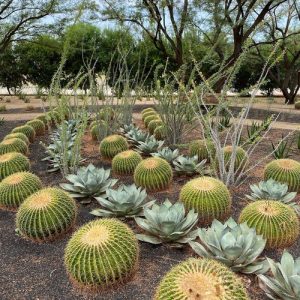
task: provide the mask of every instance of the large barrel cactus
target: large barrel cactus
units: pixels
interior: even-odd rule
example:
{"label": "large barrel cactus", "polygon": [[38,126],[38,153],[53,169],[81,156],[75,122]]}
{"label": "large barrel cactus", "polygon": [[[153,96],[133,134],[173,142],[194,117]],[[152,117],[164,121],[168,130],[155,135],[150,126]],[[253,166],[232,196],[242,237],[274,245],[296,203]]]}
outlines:
{"label": "large barrel cactus", "polygon": [[28,153],[28,147],[24,141],[18,138],[10,138],[12,139],[7,139],[2,141],[0,144],[0,155],[11,152],[16,152],[21,153],[25,155]]}
{"label": "large barrel cactus", "polygon": [[30,163],[27,157],[20,153],[15,152],[11,152],[1,155],[0,156],[0,181],[4,179],[6,177],[14,173],[24,171],[28,171],[30,168]]}
{"label": "large barrel cactus", "polygon": [[208,161],[215,155],[215,150],[212,142],[208,140],[195,140],[191,142],[189,146],[189,156],[193,157],[197,155],[198,156],[198,160],[201,161],[205,159]]}
{"label": "large barrel cactus", "polygon": [[[248,156],[246,152],[243,148],[239,147],[238,146],[235,150],[235,157],[234,166],[234,170],[238,172],[242,171],[248,163]],[[227,146],[223,148],[225,166],[228,171],[231,166],[232,156],[234,152],[234,150],[233,146]]]}
{"label": "large barrel cactus", "polygon": [[284,183],[288,185],[289,191],[300,192],[300,163],[294,160],[290,159],[277,159],[279,160],[274,160],[267,164],[264,171],[264,180],[273,179],[278,182]]}
{"label": "large barrel cactus", "polygon": [[214,178],[210,177],[203,176],[198,178],[193,179],[185,184],[181,189],[179,198],[184,204],[187,210],[194,209],[199,215],[199,222],[205,225],[209,224],[215,219],[222,220],[226,218],[229,214],[231,209],[231,196],[229,191],[225,185],[221,181]]}
{"label": "large barrel cactus", "polygon": [[157,300],[185,300],[189,299],[194,300],[198,299],[201,300],[250,300],[244,287],[241,280],[229,269],[224,265],[212,259],[199,259],[191,258],[173,267],[166,275],[165,275],[157,289],[154,299]]}
{"label": "large barrel cactus", "polygon": [[119,135],[110,135],[102,140],[100,144],[100,152],[103,158],[107,159],[111,159],[117,154],[128,149],[129,147],[126,139],[123,137]]}
{"label": "large barrel cactus", "polygon": [[129,150],[121,152],[114,157],[112,161],[112,168],[113,172],[119,175],[131,175],[135,172],[134,171],[138,164],[142,161],[142,157],[141,156],[138,152],[131,150]]}
{"label": "large barrel cactus", "polygon": [[25,199],[42,188],[42,183],[40,179],[35,175],[29,172],[17,172],[7,177],[0,182],[0,207],[3,209],[15,211]]}
{"label": "large barrel cactus", "polygon": [[153,135],[156,128],[163,125],[163,121],[162,123],[161,119],[155,119],[151,121],[150,121],[148,125],[148,129],[149,133]]}
{"label": "large barrel cactus", "polygon": [[49,241],[54,239],[71,229],[75,222],[77,214],[77,207],[75,201],[67,193],[60,189],[51,187],[40,190],[30,196],[20,205],[16,218],[16,226],[22,236],[29,239],[39,242]]}
{"label": "large barrel cactus", "polygon": [[168,187],[172,180],[173,175],[171,166],[167,161],[158,157],[154,157],[143,160],[139,163],[136,168],[134,174],[134,180],[135,184],[144,188],[148,191],[157,191],[165,189]]}
{"label": "large barrel cactus", "polygon": [[260,200],[249,204],[243,209],[240,215],[239,220],[240,224],[246,222],[248,226],[256,229],[257,234],[262,235],[267,241],[267,248],[282,248],[290,246],[297,240],[299,233],[299,220],[294,210],[289,206],[281,202],[272,200]]}
{"label": "large barrel cactus", "polygon": [[22,125],[24,126],[19,126],[14,128],[12,131],[12,133],[24,133],[22,134],[26,135],[30,142],[33,142],[35,138],[35,132],[33,128],[29,125]]}
{"label": "large barrel cactus", "polygon": [[26,124],[30,126],[34,129],[36,135],[41,135],[45,134],[45,125],[42,120],[37,119],[33,119],[33,120],[28,121]]}
{"label": "large barrel cactus", "polygon": [[26,143],[27,147],[28,146],[30,142],[29,141],[29,140],[25,134],[21,133],[11,133],[7,135],[6,135],[3,140],[11,139],[14,138],[18,138],[22,140],[22,141]]}
{"label": "large barrel cactus", "polygon": [[72,281],[78,284],[91,290],[103,289],[127,281],[134,273],[138,263],[139,253],[139,249],[136,237],[129,227],[117,219],[99,219],[88,223],[77,230],[67,244],[65,251],[65,265],[68,273]]}
{"label": "large barrel cactus", "polygon": [[162,126],[157,126],[159,127],[155,128],[154,133],[154,137],[158,140],[164,140],[165,136],[166,138],[167,133],[167,129],[165,125],[160,125]]}

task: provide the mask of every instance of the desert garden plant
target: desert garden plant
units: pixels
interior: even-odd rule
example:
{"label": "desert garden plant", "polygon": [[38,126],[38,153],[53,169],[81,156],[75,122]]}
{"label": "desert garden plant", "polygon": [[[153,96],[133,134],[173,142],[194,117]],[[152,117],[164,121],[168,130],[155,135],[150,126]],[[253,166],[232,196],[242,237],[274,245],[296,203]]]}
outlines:
{"label": "desert garden plant", "polygon": [[201,161],[205,159],[208,161],[213,160],[215,151],[213,145],[210,140],[204,139],[202,140],[195,140],[190,143],[189,148],[189,154],[190,156],[194,156],[197,155],[200,162]]}
{"label": "desert garden plant", "polygon": [[150,154],[154,157],[158,157],[164,159],[172,165],[173,162],[180,154],[178,149],[173,150],[168,147],[165,147],[160,149],[156,152]]}
{"label": "desert garden plant", "polygon": [[7,135],[6,135],[3,140],[11,139],[12,138],[18,138],[25,142],[27,146],[28,146],[30,142],[29,141],[29,140],[25,134],[21,133],[11,133]]}
{"label": "desert garden plant", "polygon": [[113,159],[112,162],[112,168],[113,172],[119,175],[133,175],[134,171],[138,164],[142,161],[142,157],[141,156],[138,152],[131,150],[127,150],[117,154]]}
{"label": "desert garden plant", "polygon": [[286,140],[282,135],[282,139],[278,142],[277,146],[276,144],[275,146],[273,142],[271,142],[273,152],[273,157],[276,159],[282,159],[290,157],[290,152],[292,144],[293,143]]}
{"label": "desert garden plant", "polygon": [[192,157],[191,157],[180,155],[173,162],[174,167],[177,174],[182,175],[192,176],[196,174],[200,174],[203,175],[205,174],[205,170],[204,170],[206,162],[206,158],[200,162],[198,162],[198,156],[196,155]]}
{"label": "desert garden plant", "polygon": [[9,139],[3,140],[0,144],[0,155],[11,152],[16,152],[21,153],[25,155],[27,155],[29,150],[27,144],[22,140],[18,138],[11,138]]}
{"label": "desert garden plant", "polygon": [[150,153],[156,152],[159,150],[160,150],[164,143],[164,141],[160,141],[156,140],[154,136],[149,136],[144,142],[140,141],[139,141],[137,146],[136,147],[139,152],[144,155],[149,156],[152,154]]}
{"label": "desert garden plant", "polygon": [[34,119],[29,121],[25,124],[30,126],[34,129],[36,136],[43,135],[45,132],[45,125],[41,120],[37,119]]}
{"label": "desert garden plant", "polygon": [[108,159],[112,159],[114,156],[123,151],[128,150],[129,147],[127,142],[125,138],[119,135],[110,135],[102,140],[100,144],[100,152],[103,158]]}
{"label": "desert garden plant", "polygon": [[14,128],[12,131],[12,133],[22,133],[26,135],[30,142],[33,142],[35,138],[35,132],[33,128],[29,125],[22,125],[24,126],[19,126]]}
{"label": "desert garden plant", "polygon": [[138,143],[141,142],[145,142],[149,137],[149,133],[145,132],[144,132],[138,128],[133,128],[125,134],[126,137],[129,141],[130,142],[136,145],[140,144]]}

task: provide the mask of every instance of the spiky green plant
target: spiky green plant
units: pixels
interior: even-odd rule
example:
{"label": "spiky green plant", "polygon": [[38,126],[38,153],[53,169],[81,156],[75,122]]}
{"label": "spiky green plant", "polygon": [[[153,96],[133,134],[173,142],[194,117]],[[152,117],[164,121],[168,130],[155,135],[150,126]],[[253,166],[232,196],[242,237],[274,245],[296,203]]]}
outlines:
{"label": "spiky green plant", "polygon": [[294,210],[289,206],[281,202],[272,200],[260,200],[249,204],[243,209],[240,215],[239,220],[240,224],[246,222],[248,226],[256,229],[257,234],[263,235],[263,236],[267,241],[267,248],[282,248],[290,246],[297,240],[299,233],[299,222],[298,217]]}
{"label": "spiky green plant", "polygon": [[100,152],[103,158],[107,159],[111,159],[117,154],[123,151],[128,150],[129,147],[127,142],[125,138],[119,135],[110,135],[102,140],[100,144]]}
{"label": "spiky green plant", "polygon": [[284,252],[279,263],[275,262],[272,259],[268,258],[268,262],[271,268],[271,276],[265,275],[259,275],[259,284],[262,289],[266,294],[266,296],[270,299],[295,300],[300,299],[300,256],[295,261],[292,255],[289,252],[285,251]]}
{"label": "spiky green plant", "polygon": [[165,275],[157,289],[154,299],[157,300],[184,300],[188,299],[211,300],[250,300],[244,287],[241,280],[228,268],[224,265],[212,259],[200,259],[190,258],[187,260],[182,262],[174,267]]}
{"label": "spiky green plant", "polygon": [[149,111],[142,114],[142,119],[144,122],[146,118],[150,116],[158,116],[158,113],[156,111],[152,110],[153,111]]}
{"label": "spiky green plant", "polygon": [[71,196],[75,198],[94,197],[100,196],[102,194],[109,188],[115,185],[118,180],[114,179],[110,179],[110,169],[105,170],[104,168],[96,168],[94,165],[90,164],[86,167],[82,167],[78,169],[77,174],[68,175],[66,178],[70,183],[61,183],[60,186],[65,190],[69,192]]}
{"label": "spiky green plant", "polygon": [[29,141],[29,140],[25,134],[21,133],[12,133],[7,135],[6,135],[3,140],[5,140],[13,138],[18,138],[20,139],[28,146],[30,142]]}
{"label": "spiky green plant", "polygon": [[119,175],[133,175],[134,171],[138,164],[142,161],[142,157],[141,156],[138,152],[131,150],[127,150],[122,152],[121,152],[114,157],[112,161],[112,168],[113,172]]}
{"label": "spiky green plant", "polygon": [[46,113],[46,119],[53,124],[57,124],[61,122],[62,121],[61,118],[60,114],[56,111],[52,110],[54,111],[50,111]]}
{"label": "spiky green plant", "polygon": [[90,214],[101,217],[131,217],[143,215],[143,209],[150,206],[155,202],[154,200],[150,201],[148,200],[146,191],[140,187],[138,189],[134,184],[129,186],[123,185],[119,186],[117,190],[111,189],[106,189],[106,194],[102,197],[94,197],[103,208],[93,210]]}
{"label": "spiky green plant", "polygon": [[101,109],[100,109],[99,113],[97,115],[98,118],[102,120],[107,121],[113,119],[115,115],[115,112],[113,108],[111,107],[105,107]]}
{"label": "spiky green plant", "polygon": [[151,135],[153,135],[155,130],[158,126],[162,126],[163,124],[163,123],[160,119],[157,119],[150,121],[148,125],[148,130]]}
{"label": "spiky green plant", "polygon": [[198,160],[201,161],[205,159],[208,161],[212,158],[213,158],[215,154],[215,150],[213,145],[211,141],[207,140],[195,140],[191,142],[189,146],[189,155],[192,156],[192,157],[197,155],[198,156]]}
{"label": "spiky green plant", "polygon": [[149,123],[154,120],[160,120],[160,118],[158,114],[152,114],[154,115],[150,115],[146,117],[145,116],[144,123],[146,128],[148,128]]}
{"label": "spiky green plant", "polygon": [[172,164],[175,159],[179,156],[179,151],[178,149],[172,150],[168,147],[165,147],[161,149],[154,153],[152,153],[150,154],[154,157],[159,157],[163,159],[164,159],[171,164]]}
{"label": "spiky green plant", "polygon": [[154,131],[154,137],[158,140],[164,140],[165,137],[167,133],[166,126],[164,125],[160,126],[158,126]]}
{"label": "spiky green plant", "polygon": [[121,129],[120,127],[120,132],[125,135],[132,130],[138,129],[138,127],[134,124],[132,123],[128,125],[126,124],[122,124]]}
{"label": "spiky green plant", "polygon": [[199,215],[199,219],[200,223],[205,225],[211,223],[215,219],[221,220],[227,217],[231,210],[231,196],[229,191],[225,185],[220,180],[210,177],[205,176],[193,179],[186,183],[181,189],[179,198],[183,203],[187,210],[194,209]]}
{"label": "spiky green plant", "polygon": [[49,188],[45,188],[38,191],[30,196],[20,205],[16,218],[16,226],[19,233],[24,237],[38,242],[42,242],[52,240],[71,229],[75,222],[77,214],[77,207],[75,202],[67,193],[60,189],[51,187]]}
{"label": "spiky green plant", "polygon": [[4,140],[0,143],[0,155],[11,152],[16,152],[21,153],[25,155],[28,153],[28,147],[24,141],[18,138],[12,138]]}
{"label": "spiky green plant", "polygon": [[198,231],[201,244],[196,242],[191,241],[190,245],[199,256],[209,258],[215,259],[229,267],[235,272],[239,272],[247,274],[263,274],[268,271],[269,266],[266,260],[258,257],[262,254],[266,244],[266,240],[261,235],[257,235],[255,229],[248,227],[246,223],[238,224],[230,217],[223,225],[219,220],[214,220],[208,229],[203,228]]}
{"label": "spiky green plant", "polygon": [[236,147],[236,149],[235,150],[233,146],[227,146],[223,148],[225,169],[226,168],[228,170],[230,169],[232,160],[232,155],[235,155],[234,170],[237,171],[242,171],[244,167],[248,164],[248,156],[245,150],[240,147]]}
{"label": "spiky green plant", "polygon": [[22,125],[24,126],[19,126],[14,128],[12,131],[12,133],[22,133],[26,135],[30,142],[33,142],[35,138],[35,132],[33,128],[29,125]]}
{"label": "spiky green plant", "polygon": [[65,249],[65,265],[68,273],[72,281],[90,290],[104,289],[114,285],[122,283],[128,280],[135,272],[139,258],[139,249],[136,237],[130,228],[125,224],[115,219],[99,219],[88,223],[77,230],[69,241]]}
{"label": "spiky green plant", "polygon": [[37,136],[45,134],[45,129],[46,129],[44,124],[41,120],[37,119],[34,119],[29,121],[25,124],[30,126],[34,129],[35,133]]}
{"label": "spiky green plant", "polygon": [[161,205],[154,204],[150,207],[145,207],[144,212],[145,218],[136,217],[135,219],[139,227],[141,227],[147,234],[136,234],[138,240],[154,244],[169,243],[174,246],[181,246],[195,239],[197,235],[198,230],[192,230],[198,221],[198,214],[191,210],[186,214],[185,209],[183,204],[179,202],[172,204],[167,198]]}
{"label": "spiky green plant", "polygon": [[159,141],[154,138],[154,136],[148,136],[144,143],[140,141],[136,147],[140,153],[141,153],[146,156],[150,156],[151,154],[152,153],[158,151],[163,146],[164,142],[165,141]]}
{"label": "spiky green plant", "polygon": [[196,155],[193,157],[189,157],[181,155],[180,156],[176,158],[173,162],[174,167],[177,174],[191,176],[197,174],[202,174],[202,176],[205,172],[204,168],[205,168],[206,161],[205,159],[198,163],[198,156]]}
{"label": "spiky green plant", "polygon": [[12,210],[12,211],[16,210],[25,199],[29,196],[42,188],[42,183],[40,179],[35,175],[29,172],[17,172],[3,179],[0,183],[0,208],[7,210]]}
{"label": "spiky green plant", "polygon": [[43,114],[37,117],[36,118],[36,119],[41,120],[44,124],[46,129],[48,126],[48,122],[46,114]]}
{"label": "spiky green plant", "polygon": [[146,113],[151,112],[155,112],[155,109],[151,107],[147,108],[146,108],[141,111],[141,114],[144,115]]}
{"label": "spiky green plant", "polygon": [[101,121],[97,123],[91,127],[91,131],[92,139],[95,140],[101,141],[106,135],[108,131],[108,125],[105,121],[101,120]]}
{"label": "spiky green plant", "polygon": [[148,191],[157,191],[162,190],[167,188],[171,182],[173,176],[172,169],[168,162],[163,159],[157,157],[153,157],[144,160],[139,163],[136,168],[134,174],[134,180],[135,184],[144,188]]}
{"label": "spiky green plant", "polygon": [[264,180],[273,179],[279,182],[284,183],[288,185],[289,191],[299,192],[300,190],[300,163],[294,160],[290,159],[277,159],[279,160],[274,160],[267,164],[264,170]]}
{"label": "spiky green plant", "polygon": [[4,179],[6,177],[14,173],[24,171],[28,171],[30,168],[30,163],[27,157],[20,153],[15,152],[11,152],[1,155],[0,156],[0,181]]}
{"label": "spiky green plant", "polygon": [[136,145],[140,142],[145,142],[149,137],[149,133],[145,132],[144,132],[138,128],[134,128],[125,134],[125,135],[128,140],[132,143]]}

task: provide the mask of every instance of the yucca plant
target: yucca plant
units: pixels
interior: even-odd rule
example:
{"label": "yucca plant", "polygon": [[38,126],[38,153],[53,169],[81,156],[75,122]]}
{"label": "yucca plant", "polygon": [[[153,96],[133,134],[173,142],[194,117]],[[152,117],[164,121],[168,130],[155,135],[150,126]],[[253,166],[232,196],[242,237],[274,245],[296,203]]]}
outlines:
{"label": "yucca plant", "polygon": [[229,267],[235,272],[239,272],[247,274],[262,274],[268,271],[269,266],[266,260],[262,258],[259,258],[265,247],[266,241],[261,235],[257,235],[255,229],[248,227],[246,223],[238,224],[231,218],[223,224],[219,221],[215,219],[212,224],[208,229],[203,228],[198,230],[201,244],[191,241],[190,245],[197,254],[202,257],[215,259]]}
{"label": "yucca plant", "polygon": [[287,184],[278,182],[272,179],[268,179],[267,181],[262,181],[257,185],[254,184],[249,186],[252,192],[251,195],[246,195],[247,198],[253,201],[260,200],[277,200],[282,202],[294,208],[298,215],[300,215],[300,207],[294,200],[297,194],[296,192],[289,192],[288,190],[288,186]]}
{"label": "yucca plant", "polygon": [[300,299],[300,256],[295,261],[290,252],[284,251],[280,263],[275,263],[272,259],[268,258],[268,262],[271,270],[272,276],[262,275],[258,275],[259,279],[259,284],[262,289],[266,294],[266,296],[270,299],[296,300]]}
{"label": "yucca plant", "polygon": [[104,217],[126,217],[143,216],[143,209],[151,206],[156,200],[148,201],[146,190],[140,187],[136,187],[134,184],[128,186],[122,185],[115,190],[113,189],[107,189],[106,194],[102,197],[94,197],[103,208],[95,209],[90,213],[95,216]]}
{"label": "yucca plant", "polygon": [[77,174],[72,174],[67,176],[66,179],[71,183],[61,183],[60,186],[66,191],[70,192],[71,196],[75,198],[94,197],[101,196],[99,195],[104,194],[107,189],[115,185],[118,180],[109,178],[110,176],[110,169],[98,168],[91,164],[86,167],[82,167],[78,169]]}
{"label": "yucca plant", "polygon": [[174,246],[179,247],[195,239],[197,235],[198,230],[192,230],[198,220],[198,214],[192,209],[186,214],[185,209],[183,204],[179,202],[172,204],[167,198],[161,205],[153,204],[151,208],[145,208],[144,211],[145,218],[136,217],[135,219],[139,227],[140,227],[148,234],[137,234],[138,240],[154,244],[169,243]]}
{"label": "yucca plant", "polygon": [[152,153],[150,154],[154,157],[159,157],[166,160],[167,161],[171,164],[179,155],[179,150],[177,149],[173,150],[168,147],[165,147],[161,149],[154,153]]}
{"label": "yucca plant", "polygon": [[165,141],[159,141],[154,138],[154,136],[150,136],[144,141],[146,142],[138,142],[137,148],[139,152],[147,156],[148,156],[152,153],[157,151],[163,146],[164,142]]}
{"label": "yucca plant", "polygon": [[178,174],[182,174],[190,176],[197,174],[201,174],[204,175],[205,173],[204,167],[206,162],[206,159],[201,161],[202,162],[198,163],[198,155],[191,157],[180,155],[180,156],[176,158],[173,162],[173,163],[175,170]]}

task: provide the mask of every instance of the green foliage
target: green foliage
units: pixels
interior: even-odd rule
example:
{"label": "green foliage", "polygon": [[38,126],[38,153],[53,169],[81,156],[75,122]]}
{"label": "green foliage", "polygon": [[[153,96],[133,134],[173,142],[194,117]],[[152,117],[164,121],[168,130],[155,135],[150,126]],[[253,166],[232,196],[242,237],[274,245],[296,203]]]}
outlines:
{"label": "green foliage", "polygon": [[156,140],[154,136],[148,136],[144,142],[140,141],[138,143],[137,148],[139,152],[146,156],[150,156],[151,154],[152,153],[158,151],[163,146],[164,142],[165,141],[160,141]]}
{"label": "green foliage", "polygon": [[24,126],[19,126],[14,128],[12,131],[12,133],[22,133],[26,135],[30,142],[33,142],[35,138],[35,132],[33,128],[29,125],[22,125]]}
{"label": "green foliage", "polygon": [[45,134],[45,126],[43,122],[44,121],[42,121],[38,119],[34,119],[34,120],[29,121],[25,124],[31,126],[34,130],[36,135],[41,135]]}
{"label": "green foliage", "polygon": [[4,140],[0,143],[0,155],[11,152],[16,152],[21,153],[25,155],[28,153],[28,147],[24,141],[18,138],[12,138]]}
{"label": "green foliage", "polygon": [[150,115],[146,117],[145,116],[144,123],[146,128],[148,128],[150,122],[154,120],[159,121],[160,121],[159,115],[157,114],[152,114],[154,115]]}
{"label": "green foliage", "polygon": [[167,199],[160,205],[154,204],[150,207],[145,207],[144,210],[145,219],[137,217],[135,219],[139,227],[146,231],[146,234],[136,234],[138,240],[154,244],[169,243],[174,246],[180,246],[189,242],[196,238],[197,234],[197,230],[192,230],[198,220],[198,214],[191,210],[186,214],[185,209],[183,204],[179,202],[173,204]]}
{"label": "green foliage", "polygon": [[148,111],[144,111],[146,112],[142,113],[142,119],[145,123],[145,119],[150,116],[158,116],[158,113],[154,110],[150,110]]}
{"label": "green foliage", "polygon": [[105,121],[101,120],[99,121],[101,122],[97,122],[91,127],[91,131],[92,139],[95,140],[101,141],[102,139],[106,137],[109,130],[108,125]]}
{"label": "green foliage", "polygon": [[7,135],[6,135],[3,140],[11,139],[12,138],[16,138],[20,139],[25,142],[26,145],[29,145],[30,141],[29,143],[29,140],[25,134],[21,133],[12,133]]}
{"label": "green foliage", "polygon": [[110,135],[102,140],[100,144],[100,152],[102,157],[106,159],[111,159],[116,155],[121,152],[127,150],[129,147],[127,142],[125,138],[119,135]]}
{"label": "green foliage", "polygon": [[255,229],[248,227],[246,223],[238,224],[231,218],[223,224],[217,220],[213,221],[211,226],[207,229],[202,228],[198,230],[200,240],[201,244],[194,242],[190,242],[190,245],[199,256],[207,258],[216,259],[230,268],[235,272],[240,272],[246,274],[263,274],[269,270],[268,261],[258,257],[262,254],[266,244],[266,240],[259,235],[257,235]]}
{"label": "green foliage", "polygon": [[125,134],[125,135],[128,140],[132,143],[136,145],[140,144],[138,143],[141,142],[147,142],[145,141],[149,139],[149,133],[145,132],[144,132],[138,128],[134,128],[130,130]]}
{"label": "green foliage", "polygon": [[155,112],[155,109],[151,107],[147,108],[146,108],[141,111],[141,114],[144,115],[146,113],[151,112]]}
{"label": "green foliage", "polygon": [[231,167],[231,165],[233,160],[233,156],[235,156],[234,163],[234,170],[238,172],[242,171],[248,163],[248,156],[244,149],[240,148],[242,147],[236,147],[235,150],[233,146],[227,146],[223,148],[225,169],[226,168],[228,171]]}
{"label": "green foliage", "polygon": [[206,161],[205,159],[198,163],[198,155],[191,157],[180,155],[180,156],[176,158],[173,162],[174,167],[176,172],[180,175],[185,175],[192,176],[196,174],[201,174],[202,176],[205,172],[204,168],[205,166]]}
{"label": "green foliage", "polygon": [[160,126],[158,126],[154,131],[154,137],[158,140],[164,140],[165,136],[166,138],[167,131],[166,126],[162,125]]}
{"label": "green foliage", "polygon": [[138,152],[132,150],[128,150],[119,153],[115,156],[114,157],[112,161],[112,168],[113,172],[119,175],[133,175],[134,171],[138,164],[142,161],[142,157],[141,156]]}
{"label": "green foliage", "polygon": [[159,157],[165,160],[172,165],[173,161],[180,155],[178,149],[173,150],[169,149],[171,148],[165,147],[161,149],[160,149],[156,152],[150,154],[154,157]]}
{"label": "green foliage", "polygon": [[30,196],[20,205],[16,218],[16,226],[21,235],[26,238],[39,242],[43,242],[52,240],[71,229],[75,222],[77,215],[77,207],[75,201],[66,193],[60,189],[51,187],[40,190]]}
{"label": "green foliage", "polygon": [[88,223],[78,229],[69,241],[65,249],[65,265],[68,273],[71,279],[83,287],[90,289],[101,289],[120,283],[124,282],[132,276],[136,269],[139,257],[139,249],[137,241],[131,229],[125,224],[115,219],[100,219]]}
{"label": "green foliage", "polygon": [[199,215],[199,222],[204,225],[209,224],[215,219],[222,220],[227,217],[231,210],[231,198],[230,193],[226,186],[220,181],[214,178],[205,176],[203,177],[195,178],[186,183],[181,189],[179,199],[184,203],[186,210],[194,209]]}
{"label": "green foliage", "polygon": [[281,202],[272,200],[260,200],[249,204],[243,209],[240,215],[239,220],[240,224],[246,222],[249,227],[255,228],[257,233],[263,236],[267,241],[267,248],[282,248],[290,246],[297,240],[299,233],[299,222],[298,217],[294,210],[289,206]]}
{"label": "green foliage", "polygon": [[148,125],[148,129],[149,133],[153,135],[156,128],[163,125],[162,121],[160,119],[157,119],[150,121]]}
{"label": "green foliage", "polygon": [[207,294],[212,299],[250,300],[241,280],[229,269],[225,265],[220,263],[215,260],[205,258],[201,259],[190,258],[187,260],[182,262],[174,267],[164,276],[157,289],[154,299],[157,300],[175,299],[179,300],[192,299],[207,299]]}
{"label": "green foliage", "polygon": [[279,160],[274,160],[267,164],[264,170],[264,180],[273,179],[278,182],[284,183],[288,185],[289,191],[299,192],[300,190],[300,163],[294,160],[290,159],[277,159]]}
{"label": "green foliage", "polygon": [[274,158],[277,159],[282,159],[287,158],[290,156],[290,152],[292,144],[292,140],[289,144],[289,141],[287,140],[282,136],[282,138],[276,146],[271,142],[273,153],[272,153]]}
{"label": "green foliage", "polygon": [[172,169],[168,162],[158,157],[154,157],[143,160],[139,163],[135,170],[134,175],[134,181],[136,185],[144,188],[148,191],[156,191],[163,190],[167,188],[171,182],[173,176]]}
{"label": "green foliage", "polygon": [[193,157],[193,156],[197,155],[198,156],[198,160],[201,161],[205,159],[208,161],[209,161],[214,157],[215,153],[214,147],[211,141],[207,140],[195,140],[191,142],[189,146],[189,155]]}
{"label": "green foliage", "polygon": [[21,204],[25,199],[42,188],[42,183],[40,179],[35,175],[29,172],[17,172],[3,179],[0,183],[0,208],[7,210],[16,210]]}
{"label": "green foliage", "polygon": [[0,181],[4,179],[6,177],[14,173],[24,171],[28,171],[30,168],[30,163],[27,157],[20,153],[15,152],[11,152],[1,155],[0,156]]}
{"label": "green foliage", "polygon": [[94,197],[99,196],[105,192],[109,188],[115,185],[117,181],[116,179],[110,179],[110,169],[105,170],[104,168],[96,168],[94,165],[90,164],[86,167],[82,167],[78,169],[77,174],[72,174],[67,176],[66,179],[71,183],[61,183],[60,186],[65,190],[69,192],[71,196],[75,198],[90,197]]}

